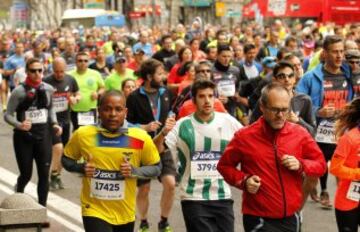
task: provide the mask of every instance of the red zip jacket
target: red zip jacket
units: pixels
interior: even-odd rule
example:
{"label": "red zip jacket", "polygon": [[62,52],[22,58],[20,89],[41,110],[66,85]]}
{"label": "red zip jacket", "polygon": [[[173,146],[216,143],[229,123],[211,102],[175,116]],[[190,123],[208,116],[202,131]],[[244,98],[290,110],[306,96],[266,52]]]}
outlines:
{"label": "red zip jacket", "polygon": [[[263,116],[253,124],[238,131],[226,148],[218,164],[217,169],[228,183],[237,187],[243,190],[242,207],[243,214],[271,218],[282,218],[291,216],[300,209],[302,201],[302,195],[303,171],[306,175],[318,177],[324,174],[326,170],[326,164],[322,153],[318,146],[309,133],[304,128],[299,125],[287,122],[281,130],[273,130],[265,121]],[[301,170],[297,171],[290,171],[280,163],[281,157],[286,154],[295,156],[301,162]],[[261,178],[261,186],[256,194],[250,194],[244,188],[245,179],[255,174]],[[238,164],[241,164],[241,170],[238,169]]]}

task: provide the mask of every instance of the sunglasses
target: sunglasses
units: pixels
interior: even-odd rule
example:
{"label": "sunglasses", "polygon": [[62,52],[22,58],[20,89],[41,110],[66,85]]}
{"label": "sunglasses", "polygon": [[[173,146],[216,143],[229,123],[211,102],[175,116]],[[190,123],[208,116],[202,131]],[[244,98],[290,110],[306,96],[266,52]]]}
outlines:
{"label": "sunglasses", "polygon": [[86,59],[78,59],[77,62],[82,63],[87,63],[89,61]]}
{"label": "sunglasses", "polygon": [[37,72],[38,73],[42,73],[43,71],[43,69],[29,69],[29,72],[33,74]]}
{"label": "sunglasses", "polygon": [[360,63],[360,61],[351,60],[347,62],[350,64],[356,65],[355,64],[359,65]]}
{"label": "sunglasses", "polygon": [[287,78],[289,78],[289,79],[294,77],[296,75],[293,73],[288,74],[282,73],[280,73],[274,77],[276,77],[276,79],[283,80]]}

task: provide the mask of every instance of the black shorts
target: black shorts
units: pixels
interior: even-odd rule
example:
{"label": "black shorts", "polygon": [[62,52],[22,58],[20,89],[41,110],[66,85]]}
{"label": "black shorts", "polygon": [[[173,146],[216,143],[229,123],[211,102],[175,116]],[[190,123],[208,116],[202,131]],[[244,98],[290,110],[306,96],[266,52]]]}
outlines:
{"label": "black shorts", "polygon": [[70,123],[59,123],[59,124],[62,128],[63,131],[61,136],[57,136],[55,133],[55,130],[53,130],[52,135],[52,145],[58,144],[59,143],[63,143],[64,147],[66,145],[69,139],[70,133]]}
{"label": "black shorts", "polygon": [[181,201],[182,211],[186,227],[187,232],[201,232],[205,231],[212,232],[234,232],[234,221],[233,200],[229,199],[224,200],[198,201],[185,200]]}
{"label": "black shorts", "polygon": [[[168,150],[166,150],[160,154],[160,159],[162,164],[162,168],[160,176],[159,175],[158,179],[161,183],[161,178],[164,176],[168,175],[175,176],[177,175],[176,167],[172,156],[170,150],[166,149]],[[137,186],[141,186],[150,182],[152,180],[150,179],[138,179],[137,182]]]}
{"label": "black shorts", "polygon": [[131,222],[126,224],[118,225],[114,225],[107,222],[102,219],[94,217],[88,216],[83,216],[83,222],[85,231],[90,232],[133,232],[134,228],[135,222]]}
{"label": "black shorts", "polygon": [[244,231],[247,232],[255,231],[268,232],[299,232],[300,230],[300,217],[298,213],[296,213],[292,216],[291,216],[279,219],[275,219],[256,216],[250,215],[243,215],[243,221]]}

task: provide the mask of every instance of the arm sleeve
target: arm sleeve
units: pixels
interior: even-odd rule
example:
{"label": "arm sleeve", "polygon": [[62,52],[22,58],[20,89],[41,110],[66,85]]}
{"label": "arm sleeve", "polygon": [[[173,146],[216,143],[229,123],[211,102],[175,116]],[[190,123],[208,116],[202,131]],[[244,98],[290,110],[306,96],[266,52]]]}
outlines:
{"label": "arm sleeve", "polygon": [[345,134],[346,135],[342,136],[338,142],[337,147],[331,160],[330,171],[333,175],[342,179],[355,180],[360,180],[360,168],[354,168],[348,167],[344,164],[351,152],[355,145],[351,142],[349,137]]}
{"label": "arm sleeve", "polygon": [[140,179],[150,179],[148,178],[159,176],[161,173],[162,165],[160,161],[159,163],[152,165],[148,165],[135,168],[132,169],[132,175]]}
{"label": "arm sleeve", "polygon": [[85,164],[83,163],[77,163],[77,161],[68,157],[64,156],[62,156],[61,161],[63,166],[67,171],[71,172],[84,173],[84,168]]}
{"label": "arm sleeve", "polygon": [[19,122],[16,118],[15,113],[17,108],[22,100],[23,96],[25,93],[26,92],[22,91],[23,88],[21,87],[17,87],[12,93],[10,97],[7,105],[7,109],[4,116],[4,119],[7,123],[16,128],[18,128],[21,126],[21,122]]}
{"label": "arm sleeve", "polygon": [[240,135],[238,131],[234,136],[233,138],[227,146],[223,154],[218,163],[217,168],[217,169],[222,176],[223,176],[225,181],[231,185],[235,186],[243,190],[244,185],[244,181],[245,181],[248,175],[237,168],[238,164],[241,163],[241,152],[240,147],[241,145],[239,141],[239,139]]}
{"label": "arm sleeve", "polygon": [[319,177],[323,175],[326,171],[326,163],[323,155],[319,147],[315,141],[311,136],[310,134],[304,131],[304,137],[302,140],[302,158],[299,158],[300,163],[301,161],[302,169],[307,176]]}

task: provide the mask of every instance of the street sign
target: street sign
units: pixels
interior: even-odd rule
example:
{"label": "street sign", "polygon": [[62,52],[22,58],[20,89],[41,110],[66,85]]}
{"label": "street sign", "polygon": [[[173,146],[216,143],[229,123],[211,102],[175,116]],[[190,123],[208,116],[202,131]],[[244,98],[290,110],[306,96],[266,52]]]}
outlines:
{"label": "street sign", "polygon": [[233,18],[240,18],[241,16],[241,12],[237,11],[229,10],[228,11],[226,15],[226,17]]}
{"label": "street sign", "polygon": [[128,13],[128,17],[132,19],[137,19],[142,18],[146,16],[146,13],[144,12],[139,12],[133,11]]}
{"label": "street sign", "polygon": [[211,5],[213,1],[214,0],[183,0],[184,7],[185,6],[202,7],[207,7],[211,6]]}

